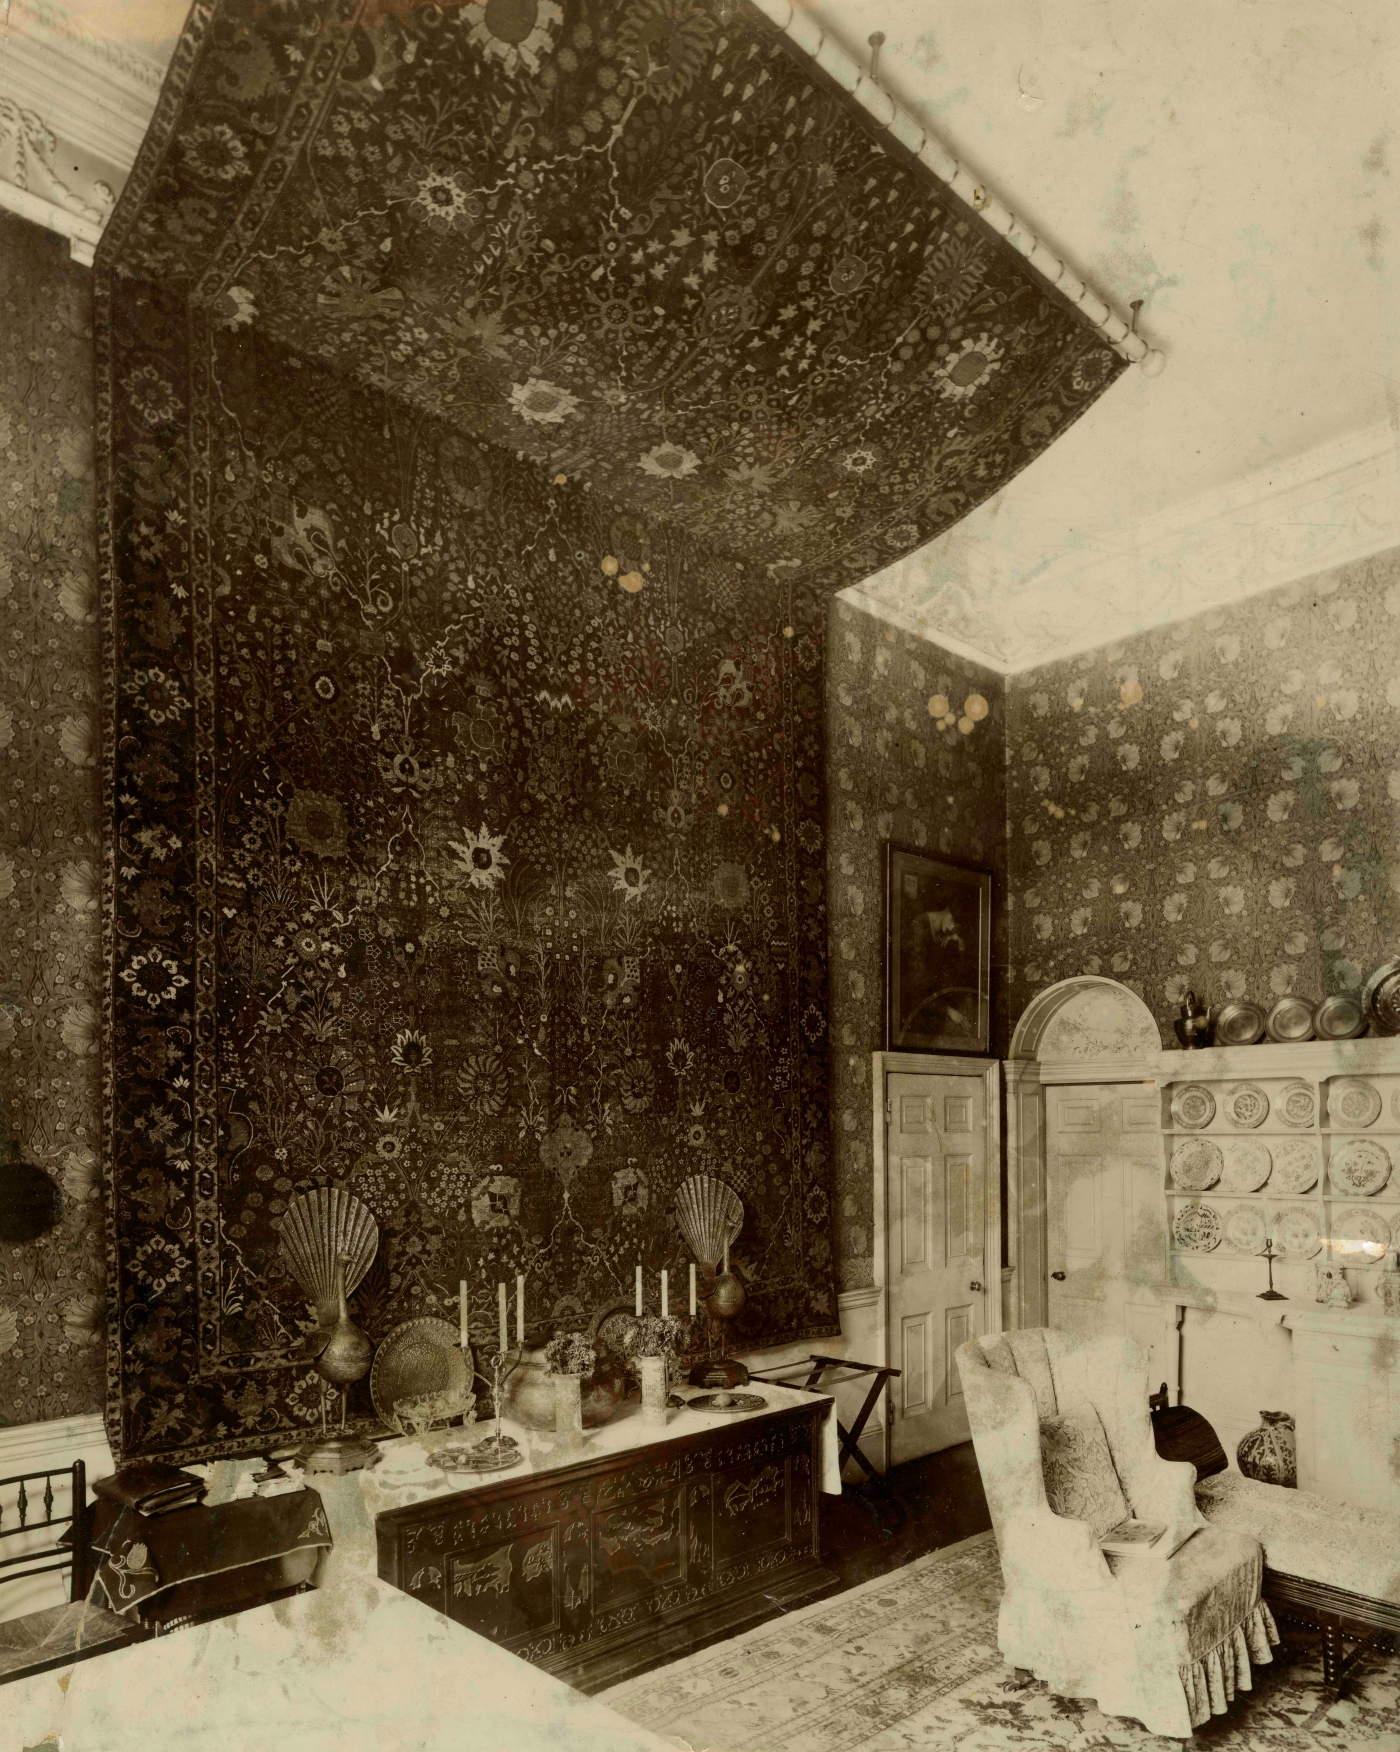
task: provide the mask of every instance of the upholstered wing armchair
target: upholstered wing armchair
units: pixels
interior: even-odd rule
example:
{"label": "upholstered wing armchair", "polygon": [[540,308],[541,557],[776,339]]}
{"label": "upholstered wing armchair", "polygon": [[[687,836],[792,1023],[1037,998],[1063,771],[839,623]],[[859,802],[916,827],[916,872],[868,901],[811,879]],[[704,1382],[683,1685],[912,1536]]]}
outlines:
{"label": "upholstered wing armchair", "polygon": [[[1185,1738],[1252,1684],[1251,1660],[1268,1662],[1279,1636],[1261,1596],[1262,1553],[1256,1540],[1208,1525],[1195,1506],[1195,1467],[1158,1458],[1151,1433],[1145,1363],[1133,1342],[1035,1329],[968,1341],[956,1353],[973,1437],[1006,1583],[999,1618],[999,1646],[1008,1663],[1031,1671],[1059,1695],[1093,1697],[1103,1712],[1137,1718],[1152,1733]],[[1165,1524],[1167,1531],[1152,1548],[1122,1558],[1104,1555],[1097,1540],[1127,1516]]]}

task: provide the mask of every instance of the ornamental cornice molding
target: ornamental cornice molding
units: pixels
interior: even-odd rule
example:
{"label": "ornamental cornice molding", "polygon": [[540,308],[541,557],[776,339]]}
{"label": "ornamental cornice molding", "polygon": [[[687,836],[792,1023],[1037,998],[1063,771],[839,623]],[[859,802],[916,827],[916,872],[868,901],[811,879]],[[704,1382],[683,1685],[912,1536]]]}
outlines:
{"label": "ornamental cornice molding", "polygon": [[[940,554],[947,537],[901,565],[900,574],[842,593],[845,599],[889,622],[1010,676],[1208,611],[1400,546],[1400,437],[1385,421],[1343,435],[1289,460],[1132,524],[1112,541],[1061,555],[1042,566],[1029,584],[1008,577],[1002,551],[989,545],[959,555],[959,577],[948,578]],[[912,579],[921,568],[939,579],[913,599]]]}

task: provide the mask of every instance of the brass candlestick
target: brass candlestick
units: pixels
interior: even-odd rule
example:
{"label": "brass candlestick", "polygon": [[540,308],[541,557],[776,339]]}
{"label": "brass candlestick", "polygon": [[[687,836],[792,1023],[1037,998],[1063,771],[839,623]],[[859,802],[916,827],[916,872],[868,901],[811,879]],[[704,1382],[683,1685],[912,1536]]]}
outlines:
{"label": "brass candlestick", "polygon": [[1268,1263],[1268,1287],[1266,1291],[1259,1293],[1257,1299],[1272,1300],[1283,1300],[1288,1299],[1283,1293],[1276,1290],[1273,1285],[1272,1270],[1273,1261],[1276,1256],[1273,1251],[1271,1237],[1266,1237],[1266,1244],[1263,1254]]}

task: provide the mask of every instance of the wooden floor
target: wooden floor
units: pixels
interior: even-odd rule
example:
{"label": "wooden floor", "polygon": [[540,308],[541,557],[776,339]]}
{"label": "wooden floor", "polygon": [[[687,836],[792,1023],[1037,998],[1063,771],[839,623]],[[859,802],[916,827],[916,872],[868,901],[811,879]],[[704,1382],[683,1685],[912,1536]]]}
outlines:
{"label": "wooden floor", "polygon": [[893,1468],[876,1484],[844,1485],[842,1497],[823,1496],[821,1506],[822,1562],[840,1575],[843,1590],[899,1568],[930,1552],[988,1529],[991,1523],[971,1442]]}

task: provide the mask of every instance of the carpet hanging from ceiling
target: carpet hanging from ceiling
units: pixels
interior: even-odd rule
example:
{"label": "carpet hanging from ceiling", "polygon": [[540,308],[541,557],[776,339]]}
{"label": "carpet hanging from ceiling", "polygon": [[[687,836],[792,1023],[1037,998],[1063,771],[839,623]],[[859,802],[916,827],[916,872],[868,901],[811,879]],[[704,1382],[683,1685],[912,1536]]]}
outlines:
{"label": "carpet hanging from ceiling", "polygon": [[[997,1612],[1003,1587],[993,1534],[988,1532],[917,1560],[906,1567],[605,1692],[604,1701],[630,1720],[679,1744],[738,1752],[1095,1752],[1178,1752],[1183,1742],[1150,1734],[1133,1719],[1102,1714],[1092,1700],[1054,1697],[1043,1684],[1016,1682],[997,1649]],[[1229,1710],[1197,1735],[1222,1752],[1338,1752],[1400,1744],[1400,1658],[1388,1653],[1367,1658],[1341,1700],[1330,1701],[1321,1688],[1321,1647],[1293,1636],[1273,1666],[1256,1668],[1254,1691],[1238,1693]]]}
{"label": "carpet hanging from ceiling", "polygon": [[942,529],[1011,476],[1103,392],[1123,362],[968,211],[873,139],[847,103],[744,6],[503,0],[452,7],[199,1],[177,48],[154,123],[100,248],[95,279],[104,629],[105,1049],[109,1181],[111,1442],[124,1457],[233,1451],[288,1436],[316,1415],[317,1380],[293,1364],[306,1314],[276,1255],[276,1221],[297,1191],[332,1179],[357,1191],[381,1221],[381,1253],[354,1310],[376,1342],[402,1319],[451,1312],[460,1276],[486,1321],[497,1282],[524,1270],[536,1319],[571,1326],[630,1294],[634,1268],[685,1270],[670,1199],[687,1173],[721,1171],[747,1205],[736,1261],[750,1296],[732,1339],[741,1346],[825,1336],[838,1328],[828,1232],[823,614],[826,596]]}
{"label": "carpet hanging from ceiling", "polygon": [[857,582],[946,529],[1009,480],[1086,411],[1126,362],[983,221],[887,138],[800,52],[740,0],[476,0],[449,6],[307,0],[293,7],[231,0],[194,10],[147,150],[109,236],[108,259],[155,280],[181,284],[226,328],[249,325],[464,430],[586,481],[612,504],[679,522],[694,535],[776,568],[810,571],[830,590]]}

